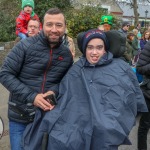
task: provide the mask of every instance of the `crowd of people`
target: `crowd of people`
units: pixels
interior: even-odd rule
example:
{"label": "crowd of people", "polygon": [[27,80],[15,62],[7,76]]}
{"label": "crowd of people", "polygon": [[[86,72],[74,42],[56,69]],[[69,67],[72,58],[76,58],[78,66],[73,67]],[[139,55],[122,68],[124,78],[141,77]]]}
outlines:
{"label": "crowd of people", "polygon": [[[127,38],[127,49],[124,55],[125,60],[132,68],[135,73],[140,84],[140,87],[143,93],[148,109],[150,111],[150,95],[149,91],[150,91],[149,83],[150,78],[149,75],[150,70],[149,66],[150,54],[150,34],[149,27],[146,29],[145,29],[144,33],[141,33],[141,25],[139,24],[131,31],[129,31],[130,24],[129,22],[125,22],[122,24],[122,28],[118,31],[124,34]],[[141,114],[141,119],[140,117],[137,139],[138,143],[137,146],[138,150],[147,150],[147,136],[150,126],[150,112],[149,112],[146,112]]]}
{"label": "crowd of people", "polygon": [[102,21],[97,29],[90,29],[84,32],[79,33],[77,37],[77,45],[82,54],[78,61],[74,63],[75,53],[75,46],[73,40],[68,35],[67,31],[66,18],[59,8],[50,8],[44,15],[42,24],[38,16],[34,11],[34,0],[22,0],[22,9],[16,20],[16,35],[20,38],[5,59],[0,71],[0,82],[9,90],[10,94],[8,104],[9,129],[11,150],[47,150],[99,150],[117,150],[120,145],[131,144],[128,138],[130,132],[135,123],[136,117],[140,112],[141,116],[138,132],[138,150],[147,150],[147,136],[150,125],[150,69],[150,32],[148,28],[143,34],[139,23],[132,31],[129,31],[131,24],[126,21],[122,23],[122,27],[118,30],[112,30],[112,16],[102,16]]}

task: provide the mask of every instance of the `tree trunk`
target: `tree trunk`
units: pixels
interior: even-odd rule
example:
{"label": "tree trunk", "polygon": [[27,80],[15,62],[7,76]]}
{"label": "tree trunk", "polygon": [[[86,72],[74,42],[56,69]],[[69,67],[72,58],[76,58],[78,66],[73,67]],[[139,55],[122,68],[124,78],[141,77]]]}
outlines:
{"label": "tree trunk", "polygon": [[137,25],[139,20],[139,16],[138,9],[137,0],[133,0],[133,9],[135,18],[134,25],[136,26]]}

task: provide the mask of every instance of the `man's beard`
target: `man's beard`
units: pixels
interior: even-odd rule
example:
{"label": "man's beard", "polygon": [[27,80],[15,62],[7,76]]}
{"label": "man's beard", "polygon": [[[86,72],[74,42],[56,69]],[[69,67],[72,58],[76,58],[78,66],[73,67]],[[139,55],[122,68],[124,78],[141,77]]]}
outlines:
{"label": "man's beard", "polygon": [[52,44],[53,45],[57,45],[61,43],[62,43],[62,37],[59,37],[59,39],[55,41],[50,39],[48,35],[47,38],[49,42],[50,46]]}

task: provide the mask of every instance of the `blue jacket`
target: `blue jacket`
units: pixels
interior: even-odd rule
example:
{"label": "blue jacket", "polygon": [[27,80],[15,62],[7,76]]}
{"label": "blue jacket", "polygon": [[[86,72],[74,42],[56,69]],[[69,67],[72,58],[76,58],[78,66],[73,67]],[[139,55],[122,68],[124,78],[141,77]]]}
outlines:
{"label": "blue jacket", "polygon": [[148,42],[145,40],[141,39],[140,42],[140,47],[142,51],[144,49],[144,45]]}
{"label": "blue jacket", "polygon": [[80,60],[74,64],[68,72],[60,83],[58,101],[58,105],[51,111],[47,112],[37,111],[37,113],[33,124],[28,125],[24,134],[23,145],[24,149],[27,150],[31,149],[34,150],[40,150],[42,147],[42,141],[47,140],[46,149],[51,150],[109,150],[112,148],[116,148],[122,144],[129,144],[128,135],[135,123],[135,119],[138,111],[147,111],[146,105],[136,77],[130,66],[125,62],[119,58],[113,59],[111,53],[108,53],[99,61],[97,65],[90,65],[84,57],[80,58]]}
{"label": "blue jacket", "polygon": [[61,80],[72,64],[73,60],[72,56],[68,48],[62,44],[58,46],[51,50],[49,43],[43,33],[42,31],[39,35],[29,38],[22,40],[15,46],[13,48],[4,61],[3,65],[0,72],[0,82],[10,91],[9,104],[8,115],[9,119],[18,122],[27,123],[33,120],[33,116],[34,112],[33,102],[37,94],[46,92],[50,90],[57,92],[58,90],[58,86]]}

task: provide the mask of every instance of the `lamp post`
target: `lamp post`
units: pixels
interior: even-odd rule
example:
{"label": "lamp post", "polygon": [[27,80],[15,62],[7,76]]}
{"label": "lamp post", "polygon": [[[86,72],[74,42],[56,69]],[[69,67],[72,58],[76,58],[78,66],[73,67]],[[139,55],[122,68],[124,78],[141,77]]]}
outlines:
{"label": "lamp post", "polygon": [[147,9],[145,12],[145,29],[146,27],[146,23],[148,11]]}

